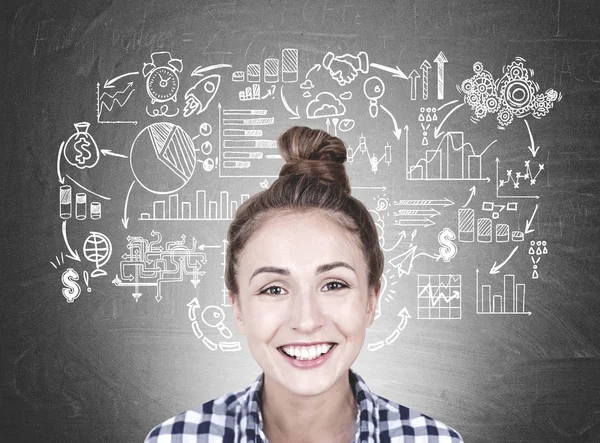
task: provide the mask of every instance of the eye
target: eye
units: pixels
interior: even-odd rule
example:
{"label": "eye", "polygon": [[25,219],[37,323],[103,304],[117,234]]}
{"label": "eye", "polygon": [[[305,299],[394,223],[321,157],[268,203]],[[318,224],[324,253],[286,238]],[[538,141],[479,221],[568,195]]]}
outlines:
{"label": "eye", "polygon": [[271,295],[273,296],[282,295],[282,288],[278,286],[274,285],[273,285],[266,288],[259,292],[259,294],[264,294]]}
{"label": "eye", "polygon": [[334,280],[327,283],[326,283],[325,287],[326,287],[330,288],[326,291],[330,291],[332,290],[334,291],[350,287],[347,285],[339,280]]}

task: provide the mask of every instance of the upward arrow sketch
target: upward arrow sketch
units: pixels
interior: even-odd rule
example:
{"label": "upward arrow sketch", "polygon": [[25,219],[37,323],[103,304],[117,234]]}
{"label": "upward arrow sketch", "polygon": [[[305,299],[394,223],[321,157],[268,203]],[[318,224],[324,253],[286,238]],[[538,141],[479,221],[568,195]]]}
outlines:
{"label": "upward arrow sketch", "polygon": [[411,100],[416,100],[416,95],[417,87],[416,83],[417,81],[416,79],[420,77],[419,73],[415,70],[413,68],[413,70],[409,75],[410,80],[411,84]]}
{"label": "upward arrow sketch", "polygon": [[423,100],[427,100],[428,98],[428,74],[430,67],[431,69],[431,64],[426,60],[424,60],[420,67],[422,71],[422,94]]}
{"label": "upward arrow sketch", "polygon": [[448,62],[446,57],[443,52],[440,52],[434,60],[437,65],[437,99],[442,100],[444,99],[444,64]]}

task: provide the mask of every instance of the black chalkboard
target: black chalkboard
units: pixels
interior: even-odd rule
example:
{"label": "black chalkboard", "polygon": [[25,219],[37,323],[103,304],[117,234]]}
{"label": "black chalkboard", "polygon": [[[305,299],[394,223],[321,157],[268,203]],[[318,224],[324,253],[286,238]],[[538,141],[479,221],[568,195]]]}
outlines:
{"label": "black chalkboard", "polygon": [[[600,442],[600,33],[600,9],[593,0],[513,1],[484,0],[360,1],[82,1],[56,1],[4,2],[1,24],[2,133],[1,190],[2,261],[0,307],[0,433],[3,441],[141,442],[152,427],[172,415],[249,384],[260,371],[235,328],[222,277],[227,226],[240,203],[274,181],[282,165],[273,140],[292,124],[326,129],[346,141],[352,193],[367,205],[378,223],[386,259],[381,305],[355,368],[375,392],[441,420],[461,432],[466,442]],[[156,269],[163,262],[174,272]]]}

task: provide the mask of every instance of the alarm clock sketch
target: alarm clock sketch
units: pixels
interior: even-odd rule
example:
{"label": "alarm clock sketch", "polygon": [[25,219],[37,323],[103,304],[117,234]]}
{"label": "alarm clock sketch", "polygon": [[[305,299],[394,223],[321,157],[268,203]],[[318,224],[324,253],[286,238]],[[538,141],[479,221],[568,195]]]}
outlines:
{"label": "alarm clock sketch", "polygon": [[[182,60],[173,58],[169,52],[164,51],[151,54],[151,63],[144,63],[142,72],[146,80],[146,91],[151,100],[152,110],[146,109],[149,116],[166,116],[171,117],[177,115],[179,111],[178,107],[174,113],[170,111],[170,102],[176,103],[180,83],[179,78],[179,74],[183,68]],[[154,106],[157,102],[160,106]]]}

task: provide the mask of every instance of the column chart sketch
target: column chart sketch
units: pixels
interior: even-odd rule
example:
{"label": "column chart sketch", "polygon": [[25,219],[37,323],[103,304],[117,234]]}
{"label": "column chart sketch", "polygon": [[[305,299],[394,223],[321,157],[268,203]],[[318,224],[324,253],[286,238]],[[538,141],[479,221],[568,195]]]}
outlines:
{"label": "column chart sketch", "polygon": [[152,208],[151,212],[145,212],[140,214],[139,220],[146,221],[184,221],[188,220],[201,221],[214,220],[212,221],[232,220],[238,207],[251,196],[248,194],[241,194],[239,201],[230,198],[230,191],[220,191],[219,200],[207,200],[207,190],[197,190],[193,201],[180,200],[180,194],[175,194],[169,195],[168,199],[160,199],[152,202]]}
{"label": "column chart sketch", "polygon": [[162,289],[165,284],[183,282],[186,276],[196,288],[205,272],[202,268],[207,262],[206,254],[201,251],[196,239],[192,239],[191,246],[186,245],[186,236],[182,235],[180,240],[167,242],[162,246],[162,236],[160,232],[152,231],[151,235],[157,239],[149,240],[139,236],[127,236],[127,248],[129,252],[124,254],[120,263],[120,275],[115,276],[112,282],[117,287],[134,287],[132,295],[137,302],[142,295],[140,287],[156,287],[156,294],[155,298],[159,303],[162,298]]}
{"label": "column chart sketch", "polygon": [[491,143],[481,152],[477,154],[471,143],[465,142],[463,132],[447,132],[443,136],[436,149],[426,150],[421,158],[415,163],[411,165],[409,158],[408,137],[406,133],[406,180],[421,180],[428,181],[441,180],[490,181],[489,177],[482,177],[482,157],[489,147],[494,144],[496,140]]}
{"label": "column chart sketch", "polygon": [[477,308],[477,314],[512,314],[531,315],[531,312],[525,310],[525,301],[526,285],[523,283],[516,283],[515,274],[505,274],[503,280],[503,292],[500,294],[493,294],[491,285],[483,284],[479,287],[479,268],[476,271],[476,286]]}
{"label": "column chart sketch", "polygon": [[506,223],[499,223],[495,221],[497,212],[493,212],[490,217],[482,217],[476,218],[474,209],[470,208],[458,208],[458,242],[471,243],[476,241],[480,243],[489,243],[493,242],[500,243],[505,243],[511,241],[516,242],[520,242],[524,241],[524,232],[519,230],[511,230],[510,225]]}
{"label": "column chart sketch", "polygon": [[358,147],[353,148],[348,145],[347,148],[347,163],[352,164],[357,154],[362,156],[366,156],[371,166],[371,171],[375,174],[378,170],[378,166],[381,161],[384,161],[389,166],[392,160],[390,143],[387,143],[383,148],[383,152],[378,159],[377,155],[374,152],[370,154],[366,139],[362,133],[360,134]]}
{"label": "column chart sketch", "polygon": [[[268,111],[264,109],[223,109],[219,103],[219,177],[277,177],[276,168],[280,166],[280,162],[275,162],[271,160],[281,160],[277,147],[277,140],[264,138],[264,128],[274,124],[274,117],[268,116]],[[273,170],[272,174],[264,173],[264,169]]]}
{"label": "column chart sketch", "polygon": [[418,284],[417,288],[418,296],[418,319],[461,319],[461,275],[418,275]]}

